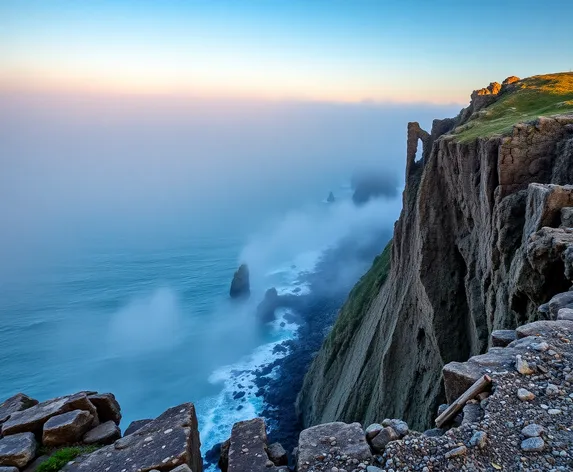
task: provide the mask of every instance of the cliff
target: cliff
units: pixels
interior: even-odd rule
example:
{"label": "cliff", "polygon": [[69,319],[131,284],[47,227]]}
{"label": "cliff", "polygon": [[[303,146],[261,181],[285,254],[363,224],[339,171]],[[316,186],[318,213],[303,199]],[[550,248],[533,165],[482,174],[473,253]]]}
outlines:
{"label": "cliff", "polygon": [[[451,361],[463,361],[486,350],[492,330],[507,329],[547,316],[536,308],[571,286],[570,260],[563,255],[568,232],[559,228],[562,208],[573,207],[573,188],[561,185],[573,182],[573,73],[564,73],[519,80],[513,77],[473,93],[471,104],[454,119],[435,120],[430,134],[411,122],[408,127],[406,182],[403,198],[403,208],[394,230],[389,268],[377,262],[352,292],[335,324],[309,369],[296,405],[305,427],[331,421],[358,421],[365,425],[386,417],[402,418],[419,431],[427,427],[445,395],[441,368]],[[414,161],[419,141],[423,144],[422,160]],[[367,280],[379,281],[364,286]]]}

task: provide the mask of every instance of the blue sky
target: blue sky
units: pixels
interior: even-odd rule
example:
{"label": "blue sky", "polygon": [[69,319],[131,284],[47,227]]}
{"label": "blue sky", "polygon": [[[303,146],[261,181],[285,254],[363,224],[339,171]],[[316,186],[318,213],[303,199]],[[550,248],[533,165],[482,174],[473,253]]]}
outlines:
{"label": "blue sky", "polygon": [[1,0],[0,5],[0,87],[37,90],[77,91],[183,95],[197,97],[287,99],[328,101],[465,102],[471,90],[511,75],[525,76],[573,69],[573,3],[566,0],[521,1],[409,0],[402,1],[332,0],[199,0],[127,1],[97,0],[88,2],[66,1],[21,1]]}

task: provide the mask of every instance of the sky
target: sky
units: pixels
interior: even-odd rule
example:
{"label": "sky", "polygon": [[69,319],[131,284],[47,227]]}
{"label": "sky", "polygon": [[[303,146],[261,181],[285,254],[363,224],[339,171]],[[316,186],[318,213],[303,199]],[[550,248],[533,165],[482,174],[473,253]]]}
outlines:
{"label": "sky", "polygon": [[477,2],[462,0],[185,0],[95,0],[87,2],[72,0],[0,0],[0,91],[167,95],[208,99],[246,99],[357,102],[399,102],[466,103],[470,91],[511,75],[527,76],[573,69],[572,2],[565,0],[484,0]]}

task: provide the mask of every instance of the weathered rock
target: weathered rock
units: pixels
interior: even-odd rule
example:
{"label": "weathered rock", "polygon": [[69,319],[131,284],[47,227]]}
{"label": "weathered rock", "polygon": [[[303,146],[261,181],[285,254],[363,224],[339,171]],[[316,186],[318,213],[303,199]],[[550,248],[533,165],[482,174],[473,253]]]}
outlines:
{"label": "weathered rock", "polygon": [[535,395],[531,392],[523,388],[519,388],[517,392],[517,394],[518,398],[522,401],[530,401],[534,399],[535,399]]}
{"label": "weathered rock", "polygon": [[527,361],[523,359],[521,355],[517,355],[519,356],[516,356],[516,362],[515,367],[518,372],[523,375],[530,375],[534,373],[534,371],[529,365]]}
{"label": "weathered rock", "polygon": [[250,471],[255,472],[267,470],[267,469],[274,470],[273,463],[268,466],[269,458],[266,451],[267,444],[267,439],[265,421],[261,418],[256,418],[252,420],[239,422],[234,424],[232,430],[228,455],[228,472],[237,472]]}
{"label": "weathered rock", "polygon": [[516,339],[516,334],[515,330],[496,330],[491,333],[491,345],[494,347],[504,347],[506,346]]}
{"label": "weathered rock", "polygon": [[111,444],[121,437],[121,431],[117,424],[112,420],[104,422],[89,431],[84,435],[82,442],[89,444],[95,444],[106,445]]}
{"label": "weathered rock", "polygon": [[200,443],[194,404],[187,403],[169,409],[157,418],[133,433],[118,440],[112,445],[106,446],[90,454],[79,457],[73,462],[66,465],[62,470],[66,472],[115,472],[157,469],[161,471],[171,470],[178,466],[186,464],[195,472],[202,472],[202,461],[200,451]]}
{"label": "weathered rock", "polygon": [[2,426],[2,434],[5,435],[15,434],[21,432],[31,432],[39,436],[41,435],[43,426],[49,419],[60,414],[75,410],[84,410],[88,412],[93,416],[94,420],[98,418],[96,409],[84,393],[79,393],[73,395],[55,398],[35,405],[24,410],[12,413],[10,417]]}
{"label": "weathered rock", "polygon": [[470,424],[479,422],[483,416],[483,411],[478,403],[469,403],[464,406],[463,411],[463,417],[462,424]]}
{"label": "weathered rock", "polygon": [[447,452],[444,456],[447,459],[454,457],[462,456],[467,454],[467,447],[465,446],[460,446],[458,447],[453,449]]}
{"label": "weathered rock", "polygon": [[487,435],[485,432],[481,431],[476,431],[472,436],[470,440],[470,446],[473,447],[477,447],[480,449],[486,448],[485,447],[487,443]]}
{"label": "weathered rock", "polygon": [[0,439],[0,466],[13,466],[22,468],[32,461],[35,455],[37,447],[35,436],[31,433],[20,433],[18,434],[11,435]]}
{"label": "weathered rock", "polygon": [[423,435],[430,437],[436,437],[443,436],[446,432],[446,430],[441,428],[434,428],[424,431]]}
{"label": "weathered rock", "polygon": [[399,435],[390,425],[378,433],[371,441],[371,445],[374,451],[379,453],[383,452],[387,444],[392,441],[399,440]]}
{"label": "weathered rock", "polygon": [[365,433],[367,440],[371,440],[373,438],[385,427],[380,424],[376,423],[372,424],[366,428]]}
{"label": "weathered rock", "polygon": [[280,443],[274,443],[267,447],[267,453],[270,460],[277,466],[288,465],[288,455],[286,451]]}
{"label": "weathered rock", "polygon": [[19,470],[17,467],[9,466],[0,466],[0,472],[19,472]]}
{"label": "weathered rock", "polygon": [[531,336],[554,337],[559,333],[568,333],[573,334],[573,321],[564,320],[554,321],[549,321],[543,320],[524,325],[517,328],[516,332],[519,339]]}
{"label": "weathered rock", "polygon": [[99,419],[103,423],[111,420],[112,421],[119,425],[122,417],[120,406],[115,397],[112,393],[99,394],[89,395],[88,398],[92,404],[96,407]]}
{"label": "weathered rock", "polygon": [[33,399],[22,393],[19,393],[9,398],[0,404],[0,425],[6,421],[10,416],[13,413],[24,410],[38,404],[37,400]]}
{"label": "weathered rock", "polygon": [[318,425],[304,430],[299,435],[297,466],[299,472],[307,469],[306,462],[310,463],[314,461],[315,457],[328,451],[330,447],[331,439],[333,437],[339,449],[339,455],[344,456],[361,461],[372,459],[372,454],[368,445],[365,439],[365,434],[359,423],[348,424],[339,422]]}
{"label": "weathered rock", "polygon": [[541,426],[533,423],[526,426],[521,430],[521,434],[527,438],[541,436],[541,434],[546,430]]}
{"label": "weathered rock", "polygon": [[124,436],[127,436],[134,433],[149,423],[153,421],[152,419],[143,419],[139,420],[136,420],[131,422],[124,432]]}
{"label": "weathered rock", "polygon": [[250,294],[250,287],[249,270],[247,264],[242,264],[235,273],[231,284],[230,293],[230,298],[248,298]]}
{"label": "weathered rock", "polygon": [[45,446],[53,447],[76,443],[81,441],[84,435],[92,426],[95,417],[87,411],[83,410],[74,410],[72,411],[51,417],[44,425],[43,429],[42,442]]}
{"label": "weathered rock", "polygon": [[544,449],[545,445],[544,440],[539,437],[532,437],[522,441],[521,445],[521,449],[526,452],[540,452]]}
{"label": "weathered rock", "polygon": [[573,309],[571,308],[560,308],[557,315],[557,320],[560,320],[573,321]]}
{"label": "weathered rock", "polygon": [[219,459],[218,464],[219,467],[222,472],[227,472],[228,468],[229,453],[230,443],[230,437],[229,439],[225,441],[221,444],[220,455]]}

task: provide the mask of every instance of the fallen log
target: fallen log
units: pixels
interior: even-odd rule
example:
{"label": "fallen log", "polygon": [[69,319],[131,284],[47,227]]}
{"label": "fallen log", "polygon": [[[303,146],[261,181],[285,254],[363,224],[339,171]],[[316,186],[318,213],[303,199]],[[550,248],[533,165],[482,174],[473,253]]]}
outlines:
{"label": "fallen log", "polygon": [[472,399],[481,393],[487,390],[491,385],[492,380],[487,374],[481,377],[444,411],[443,413],[436,418],[435,423],[438,428],[440,428],[454,418],[460,410],[462,410],[467,401]]}

